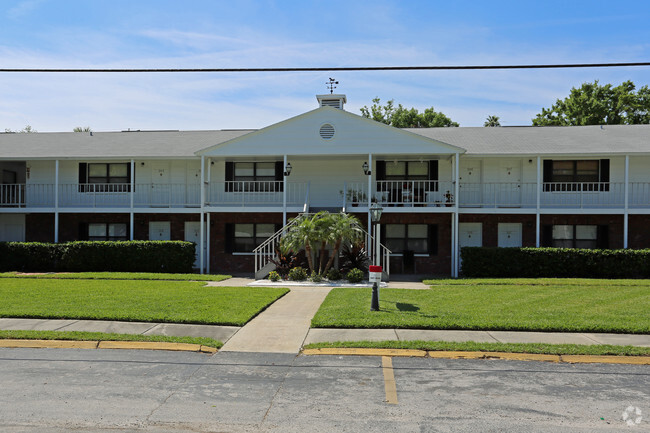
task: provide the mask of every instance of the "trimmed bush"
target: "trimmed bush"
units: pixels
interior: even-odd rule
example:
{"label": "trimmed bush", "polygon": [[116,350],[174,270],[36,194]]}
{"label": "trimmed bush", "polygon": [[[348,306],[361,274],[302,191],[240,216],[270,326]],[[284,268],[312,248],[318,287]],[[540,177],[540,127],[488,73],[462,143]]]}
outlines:
{"label": "trimmed bush", "polygon": [[317,283],[322,281],[322,277],[321,274],[317,273],[316,271],[312,271],[310,278],[311,281]]}
{"label": "trimmed bush", "polygon": [[0,271],[18,271],[49,272],[55,271],[84,272],[112,271],[119,272],[150,272],[187,273],[191,272],[195,257],[194,243],[181,241],[140,241],[100,242],[81,241],[58,244],[42,243],[0,243]]}
{"label": "trimmed bush", "polygon": [[347,281],[351,283],[358,283],[362,281],[364,277],[364,274],[362,270],[356,268],[349,271],[346,276]]}
{"label": "trimmed bush", "polygon": [[535,278],[539,277],[552,278],[650,278],[650,249],[640,250],[625,249],[617,250],[605,250],[558,248],[499,248],[477,247],[463,247],[461,251],[462,265],[462,273],[464,277],[477,278]]}
{"label": "trimmed bush", "polygon": [[303,268],[299,266],[291,269],[288,274],[289,280],[296,281],[303,281],[307,279],[308,275],[307,276],[307,271]]}
{"label": "trimmed bush", "polygon": [[281,281],[280,280],[281,278],[279,273],[275,271],[271,271],[269,274],[268,279],[273,282]]}
{"label": "trimmed bush", "polygon": [[327,279],[331,281],[334,281],[339,280],[342,278],[342,274],[341,273],[338,269],[333,268],[329,270],[327,274]]}

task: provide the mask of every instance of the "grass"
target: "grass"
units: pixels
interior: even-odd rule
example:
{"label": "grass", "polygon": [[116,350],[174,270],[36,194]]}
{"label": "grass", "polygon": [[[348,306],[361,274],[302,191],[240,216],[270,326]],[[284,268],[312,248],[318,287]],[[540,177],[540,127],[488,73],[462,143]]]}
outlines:
{"label": "grass", "polygon": [[569,286],[625,286],[633,286],[650,288],[650,280],[644,279],[596,279],[574,278],[481,278],[470,278],[448,279],[436,279],[424,280],[423,283],[434,288],[438,286],[479,286],[492,285],[529,286],[556,286],[560,285]]}
{"label": "grass", "polygon": [[6,272],[0,274],[0,278],[26,278],[49,279],[99,279],[122,280],[158,280],[181,281],[223,281],[232,277],[228,275],[185,274],[157,273],[140,273],[118,272],[89,272],[67,273],[30,273]]}
{"label": "grass", "polygon": [[211,347],[218,348],[222,347],[223,343],[217,340],[205,337],[179,337],[156,335],[124,334],[93,332],[61,331],[40,331],[14,330],[4,331],[0,330],[0,339],[23,339],[46,340],[62,340],[85,341],[132,341],[186,343],[193,344],[198,344]]}
{"label": "grass", "polygon": [[490,330],[581,332],[650,333],[650,281],[644,280],[520,280],[435,280],[432,290],[380,289],[380,312],[369,312],[371,290],[362,288],[336,288],[331,291],[312,321],[312,327],[357,328],[400,328]]}
{"label": "grass", "polygon": [[107,320],[179,323],[191,323],[242,326],[277,299],[289,291],[285,288],[211,287],[201,282],[131,280],[86,280],[2,278],[0,282],[0,317],[29,318]]}
{"label": "grass", "polygon": [[464,351],[499,352],[563,355],[607,355],[630,356],[650,356],[650,348],[646,347],[606,345],[547,344],[496,343],[458,342],[426,341],[383,341],[377,342],[369,341],[323,343],[307,344],[304,349],[327,348],[380,348],[403,349],[415,349],[433,351]]}

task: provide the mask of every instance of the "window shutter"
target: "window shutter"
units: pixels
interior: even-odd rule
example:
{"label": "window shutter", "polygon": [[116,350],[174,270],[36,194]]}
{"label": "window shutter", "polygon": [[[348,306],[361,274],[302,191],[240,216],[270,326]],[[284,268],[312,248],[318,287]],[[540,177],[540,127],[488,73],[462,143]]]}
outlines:
{"label": "window shutter", "polygon": [[87,163],[79,163],[78,184],[79,182],[78,191],[81,192],[85,192],[86,190],[85,186],[81,184],[86,184],[87,182]]}
{"label": "window shutter", "polygon": [[[429,163],[429,181],[438,181],[439,177],[439,161],[437,160],[430,160]],[[430,190],[433,191],[438,191],[439,187],[437,182],[436,182],[431,186]]]}
{"label": "window shutter", "polygon": [[544,225],[540,228],[542,228],[541,235],[541,246],[544,247],[552,247],[553,245],[553,226],[551,225]]}
{"label": "window shutter", "polygon": [[[553,161],[551,160],[543,160],[543,169],[542,177],[543,183],[545,183],[552,182],[553,176],[552,178],[553,168]],[[552,191],[552,185],[543,185],[543,191]]]}
{"label": "window shutter", "polygon": [[226,180],[225,188],[225,192],[230,192],[234,191],[234,185],[232,184],[227,183],[233,181],[234,181],[234,162],[230,161],[226,161],[225,164],[225,182]]}
{"label": "window shutter", "polygon": [[602,191],[609,191],[609,185],[603,185],[602,183],[606,184],[610,182],[610,159],[600,159],[600,165],[599,182],[601,182],[600,189]]}
{"label": "window shutter", "polygon": [[438,224],[429,224],[428,227],[428,253],[431,255],[438,255]]}
{"label": "window shutter", "polygon": [[83,241],[84,240],[89,240],[88,223],[82,223],[84,222],[80,223],[79,222],[78,233],[78,239]]}
{"label": "window shutter", "polygon": [[597,248],[600,249],[608,249],[609,247],[609,229],[608,225],[599,225],[597,230]]}
{"label": "window shutter", "polygon": [[376,175],[376,180],[386,180],[386,162],[384,161],[376,161],[376,170],[375,177]]}
{"label": "window shutter", "polygon": [[273,191],[282,192],[283,190],[284,184],[283,179],[284,181],[284,165],[283,161],[276,161],[275,164],[275,179],[277,183],[277,188]]}
{"label": "window shutter", "polygon": [[224,252],[227,253],[231,253],[233,252],[234,242],[234,224],[228,222],[225,226],[225,248]]}

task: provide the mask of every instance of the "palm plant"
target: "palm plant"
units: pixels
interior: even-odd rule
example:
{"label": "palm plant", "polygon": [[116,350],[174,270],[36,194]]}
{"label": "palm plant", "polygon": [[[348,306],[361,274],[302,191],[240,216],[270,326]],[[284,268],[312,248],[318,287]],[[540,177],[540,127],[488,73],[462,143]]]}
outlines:
{"label": "palm plant", "polygon": [[322,215],[319,213],[312,216],[306,215],[302,215],[298,216],[299,222],[293,225],[281,240],[285,247],[297,252],[304,248],[310,272],[314,272],[314,266],[312,256],[312,245],[319,241],[321,236],[318,224],[318,221]]}
{"label": "palm plant", "polygon": [[341,246],[344,241],[348,243],[355,244],[362,240],[363,236],[363,232],[361,228],[359,220],[355,216],[344,213],[340,213],[331,215],[331,222],[328,228],[328,238],[333,244],[333,251],[322,273],[327,273],[331,267],[334,259],[339,253]]}

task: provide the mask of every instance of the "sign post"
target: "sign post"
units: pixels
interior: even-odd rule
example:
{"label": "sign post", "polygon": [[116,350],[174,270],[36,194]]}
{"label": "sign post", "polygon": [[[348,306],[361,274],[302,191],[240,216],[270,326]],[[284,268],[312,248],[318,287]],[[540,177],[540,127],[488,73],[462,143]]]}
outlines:
{"label": "sign post", "polygon": [[372,288],[371,311],[379,311],[379,299],[378,286],[381,281],[382,267],[378,266],[371,265],[369,268],[369,281],[373,284]]}

